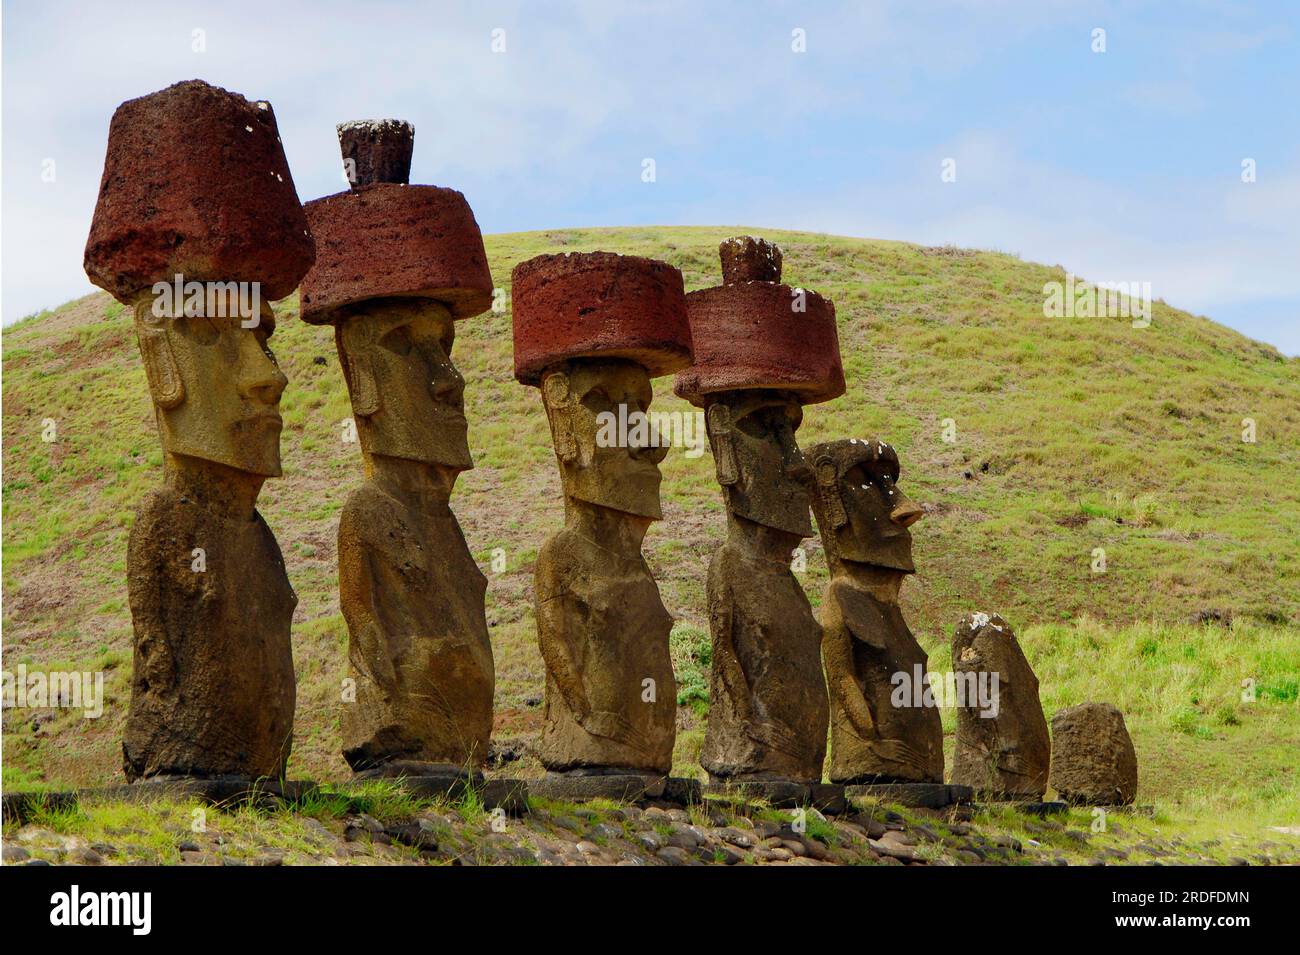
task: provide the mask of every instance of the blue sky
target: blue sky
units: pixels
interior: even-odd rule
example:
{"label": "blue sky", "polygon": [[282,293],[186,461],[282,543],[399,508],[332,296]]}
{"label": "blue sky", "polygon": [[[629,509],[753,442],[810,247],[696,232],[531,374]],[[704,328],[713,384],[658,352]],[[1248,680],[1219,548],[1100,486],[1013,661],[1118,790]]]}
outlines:
{"label": "blue sky", "polygon": [[[119,102],[194,76],[273,104],[301,199],[342,189],[334,123],[380,115],[409,119],[417,126],[412,181],[452,186],[466,193],[485,232],[601,225],[678,224],[767,226],[1003,250],[1099,281],[1150,281],[1154,297],[1223,322],[1294,355],[1300,354],[1300,4],[1281,2],[1026,2],[591,3],[70,3],[5,1],[3,7],[3,315],[5,323],[90,290],[80,260],[101,172],[109,117]],[[1255,160],[1256,182],[1241,182],[1242,160]],[[940,180],[945,158],[956,159],[956,182]],[[656,182],[642,182],[642,160],[655,159]],[[1096,28],[1105,29],[1106,52],[1092,52]],[[505,52],[492,52],[493,30],[504,30]],[[791,50],[794,30],[804,30],[806,52]],[[206,50],[194,51],[194,30],[203,30]],[[54,182],[42,181],[47,159],[54,159]]]}

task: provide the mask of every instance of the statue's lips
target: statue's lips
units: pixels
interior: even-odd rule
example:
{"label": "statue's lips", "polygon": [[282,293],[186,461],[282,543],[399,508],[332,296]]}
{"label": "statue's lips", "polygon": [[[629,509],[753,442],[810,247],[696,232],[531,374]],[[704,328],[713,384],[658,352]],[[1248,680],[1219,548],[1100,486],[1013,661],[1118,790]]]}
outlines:
{"label": "statue's lips", "polygon": [[265,412],[245,417],[239,424],[244,427],[282,430],[282,419],[278,413],[270,412]]}
{"label": "statue's lips", "polygon": [[440,424],[444,424],[450,426],[456,426],[467,427],[467,419],[464,414],[459,411],[445,407],[437,407],[433,416],[437,419]]}
{"label": "statue's lips", "polygon": [[657,464],[649,460],[629,456],[626,462],[622,467],[627,476],[648,479],[658,478],[662,475]]}

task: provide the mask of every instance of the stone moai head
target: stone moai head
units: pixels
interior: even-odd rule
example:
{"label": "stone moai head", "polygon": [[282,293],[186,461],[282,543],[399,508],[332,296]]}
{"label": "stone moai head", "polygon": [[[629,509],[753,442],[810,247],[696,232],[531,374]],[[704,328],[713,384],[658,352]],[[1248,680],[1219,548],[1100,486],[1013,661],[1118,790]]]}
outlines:
{"label": "stone moai head", "polygon": [[290,294],[314,260],[315,245],[293,185],[270,103],[253,101],[199,81],[188,81],[120,105],[111,120],[103,178],[85,252],[85,270],[93,282],[133,309],[137,336],[165,452],[214,462],[257,475],[279,476],[280,396],[287,382],[267,344],[275,325],[269,302]]}
{"label": "stone moai head", "polygon": [[723,488],[730,514],[801,537],[811,536],[809,470],[795,438],[805,405],[835,398],[845,391],[833,305],[817,293],[780,284],[782,256],[780,249],[765,240],[747,236],[725,239],[719,247],[725,285],[689,293],[687,299],[695,357],[694,364],[677,375],[675,393],[704,408],[719,483]]}
{"label": "stone moai head", "polygon": [[302,318],[312,324],[332,324],[363,453],[427,462],[453,475],[472,467],[463,402],[464,381],[451,359],[456,320],[476,315],[490,308],[493,288],[481,232],[462,193],[433,186],[407,185],[414,128],[398,119],[343,123],[337,128],[345,159],[356,162],[351,190],[306,203],[307,217],[318,240],[318,259],[302,284]]}
{"label": "stone moai head", "polygon": [[661,476],[658,466],[669,450],[634,435],[624,444],[602,441],[602,432],[608,433],[605,420],[618,420],[621,407],[628,409],[623,414],[647,414],[653,395],[650,375],[642,365],[630,360],[577,359],[546,373],[542,382],[542,394],[560,467],[565,496],[657,521],[662,517],[659,492]]}
{"label": "stone moai head", "polygon": [[717,480],[724,490],[729,512],[754,522],[804,537],[811,536],[809,471],[794,435],[802,420],[802,405],[791,393],[756,389],[722,393],[707,400],[706,426],[715,461]]}
{"label": "stone moai head", "polygon": [[517,265],[513,274],[515,369],[520,382],[541,387],[566,496],[651,520],[661,519],[659,465],[668,450],[655,442],[653,428],[637,426],[649,410],[652,397],[651,378],[674,372],[690,362],[691,348],[681,272],[667,264],[643,258],[600,252],[540,256]]}
{"label": "stone moai head", "polygon": [[900,465],[895,449],[877,439],[846,439],[814,446],[807,455],[814,475],[814,511],[828,558],[909,572],[915,572],[909,527],[923,516],[923,509],[910,500],[898,487]]}

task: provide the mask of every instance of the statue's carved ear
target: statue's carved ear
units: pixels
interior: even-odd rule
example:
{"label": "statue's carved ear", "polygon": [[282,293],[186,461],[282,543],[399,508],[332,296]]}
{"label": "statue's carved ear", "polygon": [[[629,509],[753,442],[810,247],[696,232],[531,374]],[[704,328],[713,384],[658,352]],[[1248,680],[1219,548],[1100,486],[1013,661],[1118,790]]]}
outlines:
{"label": "statue's carved ear", "polygon": [[354,414],[363,417],[374,415],[380,408],[379,390],[370,358],[370,351],[373,344],[373,326],[363,318],[359,320],[344,320],[345,324],[340,328],[340,340],[343,346],[339,349],[341,361],[344,365]]}
{"label": "statue's carved ear", "polygon": [[709,407],[706,416],[706,423],[710,441],[714,454],[718,483],[723,486],[729,486],[738,483],[740,475],[735,453],[730,409],[725,404],[715,403]]}
{"label": "statue's carved ear", "polygon": [[835,530],[847,524],[847,515],[844,508],[839,486],[838,469],[833,459],[828,456],[821,456],[816,461],[814,467],[818,489],[818,494],[823,504],[827,518]]}
{"label": "statue's carved ear", "polygon": [[548,409],[554,445],[558,457],[565,462],[570,462],[578,456],[578,450],[574,429],[572,399],[569,380],[566,373],[559,371],[546,375],[542,385],[544,403]]}
{"label": "statue's carved ear", "polygon": [[173,320],[168,316],[158,316],[153,313],[151,303],[145,301],[137,310],[138,319],[136,323],[137,338],[152,398],[159,407],[169,410],[181,404],[185,396],[184,384],[169,341],[167,323]]}
{"label": "statue's carved ear", "polygon": [[372,366],[366,355],[354,356],[348,353],[345,357],[349,367],[351,403],[355,415],[366,417],[377,413],[380,407],[379,393]]}

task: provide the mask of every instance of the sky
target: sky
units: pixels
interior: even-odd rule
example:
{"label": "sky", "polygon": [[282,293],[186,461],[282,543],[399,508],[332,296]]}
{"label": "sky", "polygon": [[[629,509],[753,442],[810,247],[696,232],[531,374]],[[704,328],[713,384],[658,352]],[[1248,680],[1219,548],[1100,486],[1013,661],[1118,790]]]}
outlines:
{"label": "sky", "polygon": [[[1150,282],[1154,296],[1300,356],[1300,2],[1071,2],[1067,0],[952,0],[940,2],[481,2],[66,3],[49,0],[3,0],[1,312],[4,323],[91,291],[81,260],[102,170],[109,119],[118,103],[194,77],[273,104],[300,199],[307,200],[344,189],[334,125],[347,119],[406,118],[417,128],[411,181],[450,186],[465,192],[485,233],[618,225],[707,225],[785,228],[1005,251],[1101,282]],[[644,181],[645,159],[654,160],[654,181]]]}

